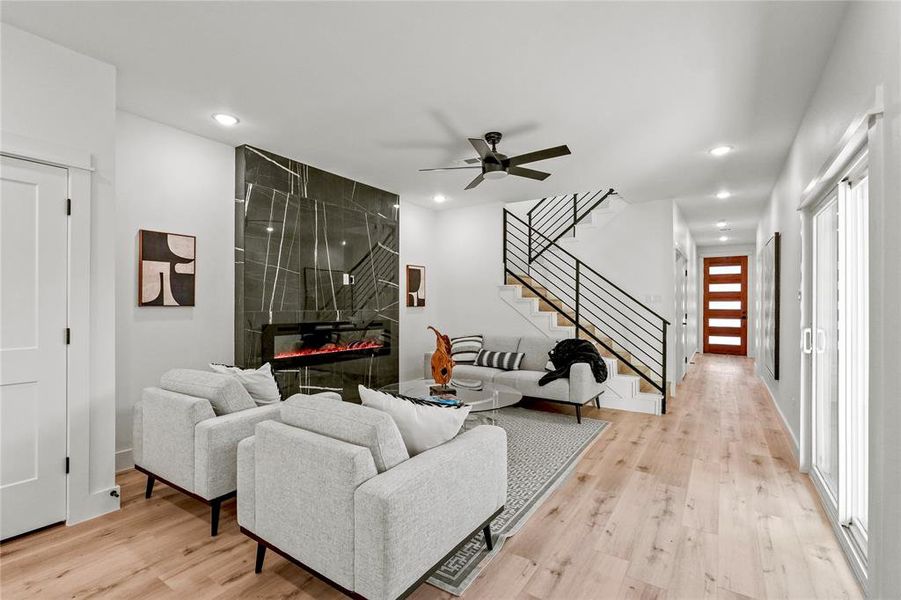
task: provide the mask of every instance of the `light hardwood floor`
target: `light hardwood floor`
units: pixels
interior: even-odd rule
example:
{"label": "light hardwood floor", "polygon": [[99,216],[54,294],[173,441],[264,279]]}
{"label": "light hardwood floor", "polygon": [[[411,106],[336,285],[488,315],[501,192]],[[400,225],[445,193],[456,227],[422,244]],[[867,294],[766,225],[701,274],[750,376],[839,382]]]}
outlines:
{"label": "light hardwood floor", "polygon": [[[507,544],[466,593],[466,598],[539,600],[589,598],[667,599],[861,598],[858,588],[819,505],[808,477],[798,472],[779,418],[749,359],[700,355],[662,417],[608,410],[586,410],[586,415],[611,421],[612,425],[581,461],[569,479]],[[271,552],[261,575],[253,574],[254,543],[238,532],[233,500],[224,505],[219,537],[208,537],[208,508],[158,483],[152,500],[143,499],[144,477],[130,470],[117,477],[122,487],[122,511],[72,527],[55,527],[0,545],[0,593],[4,600],[23,598],[342,598],[340,594]],[[417,600],[452,597],[425,584],[412,595]]]}

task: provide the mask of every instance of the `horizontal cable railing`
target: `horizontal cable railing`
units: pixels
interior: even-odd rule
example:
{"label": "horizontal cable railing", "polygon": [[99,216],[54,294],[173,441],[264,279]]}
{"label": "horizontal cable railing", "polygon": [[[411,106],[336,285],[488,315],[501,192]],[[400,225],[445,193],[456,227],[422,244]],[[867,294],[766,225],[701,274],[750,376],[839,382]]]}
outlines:
{"label": "horizontal cable railing", "polygon": [[[503,254],[505,273],[527,288],[547,305],[554,309],[576,328],[578,337],[596,342],[664,396],[665,401],[667,320],[579,259],[530,226],[527,222],[505,209],[503,224]],[[533,252],[536,242],[541,250],[539,255]]]}
{"label": "horizontal cable railing", "polygon": [[611,196],[616,195],[615,190],[611,188],[605,191],[597,191],[548,197],[541,199],[527,214],[527,221],[529,228],[529,239],[528,252],[530,262],[540,256],[561,238],[570,232],[596,208]]}

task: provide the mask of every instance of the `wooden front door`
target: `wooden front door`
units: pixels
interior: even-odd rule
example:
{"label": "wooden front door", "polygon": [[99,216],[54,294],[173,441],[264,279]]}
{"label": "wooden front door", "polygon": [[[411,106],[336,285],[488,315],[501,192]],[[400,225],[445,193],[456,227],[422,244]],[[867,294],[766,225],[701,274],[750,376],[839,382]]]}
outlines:
{"label": "wooden front door", "polygon": [[747,355],[747,256],[733,256],[704,258],[703,307],[704,314],[703,325],[703,353]]}

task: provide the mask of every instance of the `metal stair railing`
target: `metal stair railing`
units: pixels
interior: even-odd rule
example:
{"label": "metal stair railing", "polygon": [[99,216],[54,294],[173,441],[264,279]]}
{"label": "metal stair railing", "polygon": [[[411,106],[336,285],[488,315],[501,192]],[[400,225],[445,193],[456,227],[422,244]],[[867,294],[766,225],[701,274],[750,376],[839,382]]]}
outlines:
{"label": "metal stair railing", "polygon": [[[576,328],[577,337],[590,340],[601,346],[638,376],[663,395],[662,409],[665,413],[666,391],[667,333],[669,321],[544,235],[530,227],[527,222],[504,208],[503,219],[503,255],[505,279],[510,276],[561,315]],[[542,248],[540,257],[530,253],[532,241],[538,241]]]}
{"label": "metal stair railing", "polygon": [[528,247],[528,257],[530,262],[541,256],[551,244],[556,244],[560,239],[571,231],[596,208],[610,197],[617,194],[615,189],[611,188],[605,191],[598,191],[547,197],[541,199],[527,214],[527,219],[529,228]]}

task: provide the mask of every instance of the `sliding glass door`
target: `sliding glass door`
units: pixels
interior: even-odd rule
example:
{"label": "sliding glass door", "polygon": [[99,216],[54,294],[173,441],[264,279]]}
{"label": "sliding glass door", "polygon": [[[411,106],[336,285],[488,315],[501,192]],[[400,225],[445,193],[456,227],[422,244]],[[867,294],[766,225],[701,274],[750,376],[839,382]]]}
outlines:
{"label": "sliding glass door", "polygon": [[810,327],[804,330],[804,352],[810,355],[810,387],[811,475],[846,550],[863,573],[866,569],[868,481],[868,335],[867,172],[865,155],[858,158],[842,179],[810,212],[810,270],[811,278]]}
{"label": "sliding glass door", "polygon": [[839,361],[838,340],[838,203],[837,194],[832,194],[815,214],[813,220],[813,282],[815,290],[813,295],[812,345],[813,401],[813,465],[829,491],[829,502],[837,509],[839,472],[839,400],[838,365]]}

